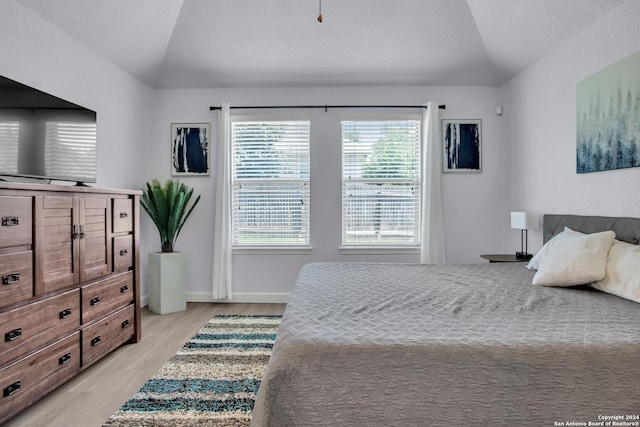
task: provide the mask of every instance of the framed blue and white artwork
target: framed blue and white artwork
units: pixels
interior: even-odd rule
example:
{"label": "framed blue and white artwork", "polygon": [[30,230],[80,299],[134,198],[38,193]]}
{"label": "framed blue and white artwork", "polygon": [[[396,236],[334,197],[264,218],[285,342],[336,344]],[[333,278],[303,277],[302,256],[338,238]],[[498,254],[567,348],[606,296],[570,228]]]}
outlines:
{"label": "framed blue and white artwork", "polygon": [[443,119],[441,123],[443,163],[443,172],[481,172],[482,147],[481,119],[461,120]]}
{"label": "framed blue and white artwork", "polygon": [[171,126],[171,167],[173,176],[194,175],[209,175],[210,153],[210,143],[211,127],[210,123],[173,123]]}

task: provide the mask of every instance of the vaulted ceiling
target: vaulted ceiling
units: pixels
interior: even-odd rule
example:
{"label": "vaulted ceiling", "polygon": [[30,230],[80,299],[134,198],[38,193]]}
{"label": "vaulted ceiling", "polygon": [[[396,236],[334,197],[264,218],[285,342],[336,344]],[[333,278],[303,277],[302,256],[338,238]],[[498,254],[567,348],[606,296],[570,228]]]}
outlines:
{"label": "vaulted ceiling", "polygon": [[481,85],[500,85],[622,4],[623,0],[322,0],[323,23],[317,22],[321,0],[16,0],[61,30],[153,88],[196,88],[310,86]]}

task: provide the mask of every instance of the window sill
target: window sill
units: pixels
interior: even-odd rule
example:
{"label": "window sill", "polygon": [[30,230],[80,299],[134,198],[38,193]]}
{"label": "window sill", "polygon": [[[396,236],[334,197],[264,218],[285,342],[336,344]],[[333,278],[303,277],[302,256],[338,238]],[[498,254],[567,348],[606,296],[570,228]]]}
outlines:
{"label": "window sill", "polygon": [[261,255],[300,255],[309,254],[313,251],[311,246],[243,246],[241,247],[234,247],[232,250],[233,254],[244,255],[260,254]]}
{"label": "window sill", "polygon": [[418,247],[387,246],[367,246],[363,247],[347,246],[343,246],[339,248],[341,254],[420,254],[420,248]]}

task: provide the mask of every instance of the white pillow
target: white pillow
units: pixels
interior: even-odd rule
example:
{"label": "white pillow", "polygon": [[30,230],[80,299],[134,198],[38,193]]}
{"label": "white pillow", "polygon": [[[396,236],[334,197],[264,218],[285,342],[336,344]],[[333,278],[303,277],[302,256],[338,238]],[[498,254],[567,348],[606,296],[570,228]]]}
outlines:
{"label": "white pillow", "polygon": [[592,287],[611,294],[640,303],[640,246],[616,240],[609,251],[605,277],[602,280],[592,283]]}
{"label": "white pillow", "polygon": [[549,248],[551,242],[564,239],[568,237],[579,235],[584,235],[584,233],[578,232],[573,230],[566,226],[563,231],[548,241],[532,258],[527,265],[528,270],[538,270],[541,262],[543,258],[548,254]]}
{"label": "white pillow", "polygon": [[533,279],[533,285],[556,286],[569,286],[588,283],[603,279],[605,275],[609,251],[615,238],[615,234],[612,230],[598,233],[580,235],[572,234],[560,239],[553,239],[548,242],[547,252],[541,262],[538,270]]}

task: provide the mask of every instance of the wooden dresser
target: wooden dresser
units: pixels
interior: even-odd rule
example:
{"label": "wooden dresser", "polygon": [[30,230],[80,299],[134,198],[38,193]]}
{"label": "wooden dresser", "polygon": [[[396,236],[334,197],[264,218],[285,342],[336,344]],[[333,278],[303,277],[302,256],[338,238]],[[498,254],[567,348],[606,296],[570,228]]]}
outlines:
{"label": "wooden dresser", "polygon": [[141,339],[139,249],[139,191],[51,185],[12,183],[0,183],[0,391],[0,424],[54,389],[124,343],[137,342]]}

